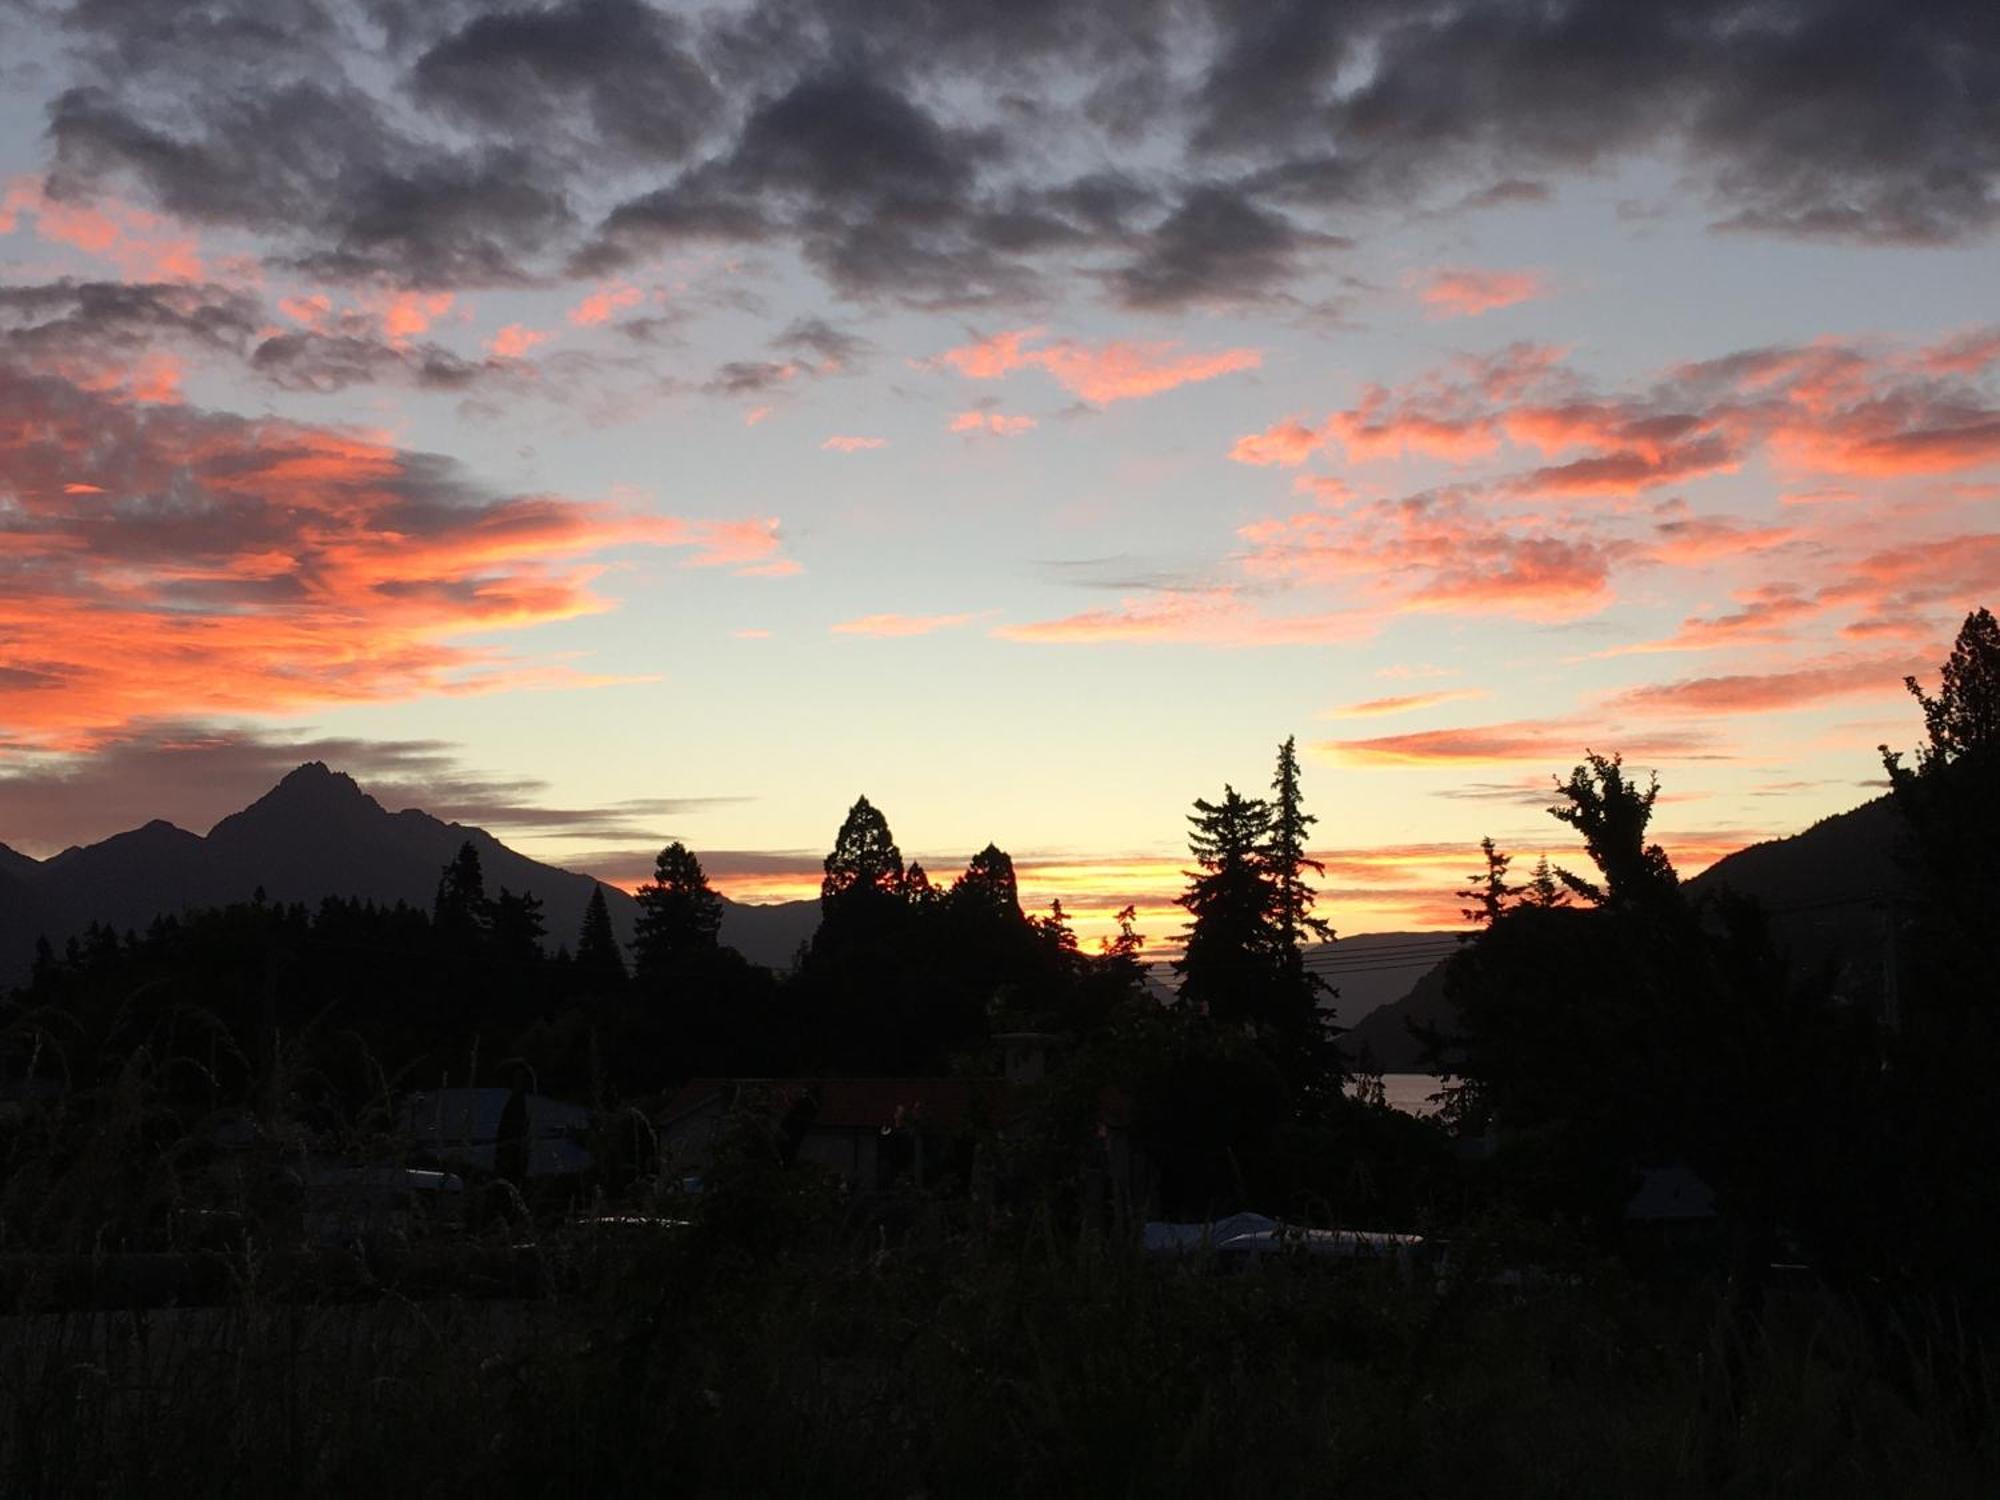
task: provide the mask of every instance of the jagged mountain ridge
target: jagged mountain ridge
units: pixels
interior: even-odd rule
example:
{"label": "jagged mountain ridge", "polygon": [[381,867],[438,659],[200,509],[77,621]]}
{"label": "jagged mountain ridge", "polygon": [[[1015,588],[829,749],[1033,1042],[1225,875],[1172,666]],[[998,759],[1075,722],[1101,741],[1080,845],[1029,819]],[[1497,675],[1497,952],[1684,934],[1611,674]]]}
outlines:
{"label": "jagged mountain ridge", "polygon": [[[316,904],[327,895],[429,907],[442,868],[468,840],[478,852],[489,893],[505,888],[540,898],[551,945],[574,942],[595,878],[531,860],[481,829],[441,820],[414,808],[391,813],[345,774],[313,761],[291,772],[255,803],[220,820],[205,838],[160,820],[39,862],[0,846],[0,983],[17,983],[27,971],[38,934],[58,945],[93,922],[140,930],[161,914],[249,899],[260,886],[272,901]],[[724,900],[722,940],[755,961],[782,967],[818,924],[816,901],[753,908]],[[620,939],[629,941],[638,911],[631,896],[606,885],[607,906]]]}

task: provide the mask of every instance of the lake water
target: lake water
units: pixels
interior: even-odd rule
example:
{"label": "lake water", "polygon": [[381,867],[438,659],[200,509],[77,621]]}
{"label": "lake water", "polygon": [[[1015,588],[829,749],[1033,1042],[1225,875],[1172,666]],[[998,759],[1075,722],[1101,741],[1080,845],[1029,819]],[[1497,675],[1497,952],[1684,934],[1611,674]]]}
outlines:
{"label": "lake water", "polygon": [[1430,1098],[1443,1087],[1442,1080],[1435,1076],[1421,1073],[1387,1073],[1382,1076],[1385,1100],[1393,1108],[1416,1115],[1436,1114],[1438,1106]]}

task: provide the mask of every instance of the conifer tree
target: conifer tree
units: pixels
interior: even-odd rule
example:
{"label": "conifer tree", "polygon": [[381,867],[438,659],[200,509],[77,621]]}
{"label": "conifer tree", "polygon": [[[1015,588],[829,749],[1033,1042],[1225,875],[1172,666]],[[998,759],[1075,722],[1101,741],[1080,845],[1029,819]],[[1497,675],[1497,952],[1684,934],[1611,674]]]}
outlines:
{"label": "conifer tree", "polygon": [[433,920],[439,928],[463,936],[483,936],[490,924],[490,911],[486,897],[479,853],[473,843],[467,839],[441,874],[434,901]]}
{"label": "conifer tree", "polygon": [[709,885],[698,858],[679,841],[663,847],[656,859],[653,879],[635,892],[639,910],[634,942],[634,968],[642,978],[657,979],[691,957],[715,952],[723,913],[720,899]]}
{"label": "conifer tree", "polygon": [[[1498,849],[1493,839],[1489,836],[1481,840],[1484,868],[1470,876],[1468,887],[1455,894],[1473,904],[1461,911],[1468,922],[1490,926],[1499,919],[1526,888],[1510,884],[1506,879],[1512,857]],[[1547,868],[1545,859],[1538,874]],[[1548,878],[1553,882],[1551,871]]]}
{"label": "conifer tree", "polygon": [[902,858],[883,814],[862,795],[850,809],[825,861],[821,895],[823,910],[830,916],[834,907],[849,899],[900,898],[904,872]]}
{"label": "conifer tree", "polygon": [[1271,809],[1263,800],[1243,797],[1227,784],[1220,803],[1197,799],[1190,817],[1190,849],[1201,869],[1189,873],[1189,886],[1177,902],[1190,913],[1184,954],[1173,966],[1180,975],[1182,998],[1221,1022],[1253,1022],[1271,985],[1273,960],[1279,945],[1276,890],[1263,856],[1271,825]]}
{"label": "conifer tree", "polygon": [[1550,909],[1567,905],[1568,893],[1560,882],[1546,855],[1540,855],[1528,882],[1521,892],[1525,904],[1542,909]]}
{"label": "conifer tree", "polygon": [[1019,923],[1024,919],[1019,902],[1017,881],[1010,855],[990,843],[971,858],[965,870],[954,883],[947,899],[955,910],[963,914]]}
{"label": "conifer tree", "polygon": [[1278,943],[1293,954],[1309,937],[1331,942],[1335,936],[1330,925],[1312,913],[1317,896],[1305,872],[1324,877],[1324,864],[1309,857],[1307,846],[1310,830],[1319,819],[1303,810],[1295,736],[1289,736],[1279,748],[1277,766],[1272,785],[1270,832],[1262,856],[1272,884],[1274,914]]}
{"label": "conifer tree", "polygon": [[595,884],[583,917],[572,969],[581,981],[595,989],[614,988],[625,981],[626,969],[611,921],[602,886]]}

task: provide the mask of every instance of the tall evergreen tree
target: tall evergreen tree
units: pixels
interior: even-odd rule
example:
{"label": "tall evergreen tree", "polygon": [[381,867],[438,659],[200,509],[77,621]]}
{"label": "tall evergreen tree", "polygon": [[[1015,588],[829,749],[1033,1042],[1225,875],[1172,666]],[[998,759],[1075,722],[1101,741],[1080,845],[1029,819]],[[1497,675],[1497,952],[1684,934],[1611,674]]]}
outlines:
{"label": "tall evergreen tree", "polygon": [[1270,985],[1273,960],[1279,945],[1276,890],[1263,856],[1271,826],[1271,809],[1262,799],[1245,798],[1226,785],[1220,803],[1197,799],[1190,817],[1190,849],[1200,869],[1189,873],[1189,886],[1177,902],[1190,913],[1183,956],[1175,963],[1183,999],[1221,1023],[1255,1023]]}
{"label": "tall evergreen tree", "polygon": [[1311,938],[1332,942],[1334,934],[1330,924],[1312,914],[1317,896],[1305,873],[1324,877],[1324,865],[1308,856],[1309,832],[1319,819],[1303,810],[1295,736],[1289,736],[1280,746],[1272,788],[1270,832],[1262,854],[1272,885],[1275,922],[1279,944],[1294,953]]}
{"label": "tall evergreen tree", "polygon": [[1020,922],[1024,918],[1019,901],[1017,881],[1011,857],[990,842],[971,859],[950,890],[948,901],[959,912],[989,917],[997,921]]}
{"label": "tall evergreen tree", "polygon": [[572,969],[577,978],[593,989],[616,988],[626,980],[626,967],[611,921],[602,885],[595,885],[589,899],[581,925]]}
{"label": "tall evergreen tree", "polygon": [[[1508,883],[1507,876],[1513,857],[1498,849],[1491,836],[1481,839],[1484,868],[1470,876],[1468,887],[1455,893],[1461,898],[1474,904],[1460,911],[1468,922],[1489,926],[1498,920],[1526,888]],[[1548,878],[1553,883],[1552,871]]]}
{"label": "tall evergreen tree", "polygon": [[844,902],[900,897],[904,873],[903,861],[883,814],[862,795],[851,807],[837,835],[834,847],[825,858],[821,894],[823,914],[831,917],[834,908]]}
{"label": "tall evergreen tree", "polygon": [[462,936],[484,935],[490,924],[491,916],[486,896],[480,859],[476,846],[469,840],[462,843],[454,859],[443,869],[434,899],[433,920],[440,929]]}
{"label": "tall evergreen tree", "polygon": [[640,910],[634,939],[634,967],[640,978],[655,979],[665,975],[690,958],[715,952],[723,913],[720,899],[709,885],[698,858],[678,841],[663,847],[656,859],[653,879],[635,893]]}

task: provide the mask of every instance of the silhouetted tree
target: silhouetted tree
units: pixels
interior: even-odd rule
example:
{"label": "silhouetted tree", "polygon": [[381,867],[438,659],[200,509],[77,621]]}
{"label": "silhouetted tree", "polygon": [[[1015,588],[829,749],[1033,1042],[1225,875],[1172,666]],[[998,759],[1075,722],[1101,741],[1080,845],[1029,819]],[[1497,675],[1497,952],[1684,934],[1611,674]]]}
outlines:
{"label": "silhouetted tree", "polygon": [[1521,890],[1521,898],[1524,903],[1545,909],[1565,906],[1570,896],[1560,882],[1546,855],[1539,856],[1528,882]]}
{"label": "silhouetted tree", "polygon": [[1608,757],[1586,752],[1586,764],[1575,767],[1567,782],[1557,781],[1557,792],[1566,800],[1549,809],[1552,816],[1577,830],[1602,878],[1601,884],[1558,868],[1556,874],[1570,890],[1599,906],[1618,906],[1672,897],[1678,886],[1677,876],[1659,844],[1646,844],[1644,836],[1659,789],[1656,775],[1642,791],[1625,776],[1620,755]]}
{"label": "silhouetted tree", "polygon": [[904,871],[902,858],[883,815],[862,795],[851,807],[825,860],[821,894],[824,915],[831,916],[840,904],[900,898]]}
{"label": "silhouetted tree", "polygon": [[1220,1023],[1254,1024],[1271,981],[1273,959],[1278,943],[1275,884],[1262,857],[1270,829],[1270,807],[1260,799],[1245,798],[1226,785],[1220,803],[1197,799],[1190,817],[1190,850],[1199,866],[1178,902],[1190,915],[1183,955],[1173,966],[1181,978],[1181,998]]}
{"label": "silhouetted tree", "polygon": [[465,937],[480,937],[490,928],[491,915],[486,896],[481,862],[476,848],[470,840],[463,842],[454,859],[442,872],[434,899],[433,920],[443,930]]}
{"label": "silhouetted tree", "polygon": [[914,909],[926,909],[942,899],[943,894],[931,882],[921,863],[913,861],[907,868],[902,884],[903,895],[907,903]]}
{"label": "silhouetted tree", "polygon": [[692,957],[709,954],[716,949],[722,917],[721,901],[709,885],[698,858],[677,841],[664,847],[657,856],[653,879],[636,892],[639,911],[634,943],[634,969],[642,981],[659,979]]}
{"label": "silhouetted tree", "polygon": [[572,964],[572,971],[577,980],[594,991],[614,989],[623,984],[626,978],[626,968],[611,921],[602,886],[594,886],[586,907]]}
{"label": "silhouetted tree", "polygon": [[496,956],[504,967],[518,969],[531,968],[544,957],[542,945],[546,932],[541,898],[529,893],[516,894],[503,887],[491,907],[492,935]]}
{"label": "silhouetted tree", "polygon": [[[1475,904],[1460,911],[1468,922],[1490,926],[1501,917],[1526,888],[1510,884],[1506,879],[1512,857],[1499,850],[1491,836],[1481,839],[1484,868],[1470,876],[1468,887],[1457,892],[1458,896]],[[1546,860],[1541,868],[1546,872]]]}
{"label": "silhouetted tree", "polygon": [[[1983,607],[1970,612],[1962,624],[1949,659],[1942,665],[1940,688],[1935,699],[1925,694],[1915,676],[1904,678],[1906,689],[1917,699],[1923,711],[1927,740],[1918,753],[1920,772],[1967,758],[1989,754],[2000,748],[2000,623]],[[1893,764],[1900,760],[1883,752]]]}
{"label": "silhouetted tree", "polygon": [[990,842],[969,861],[967,867],[953,884],[947,900],[957,911],[998,922],[1018,923],[1023,920],[1014,868],[1010,856]]}
{"label": "silhouetted tree", "polygon": [[1271,882],[1277,942],[1294,955],[1309,938],[1332,942],[1334,934],[1330,925],[1313,914],[1317,895],[1305,872],[1324,878],[1324,865],[1308,856],[1307,839],[1318,818],[1304,811],[1294,737],[1289,736],[1280,747],[1273,781],[1269,833],[1262,856]]}

